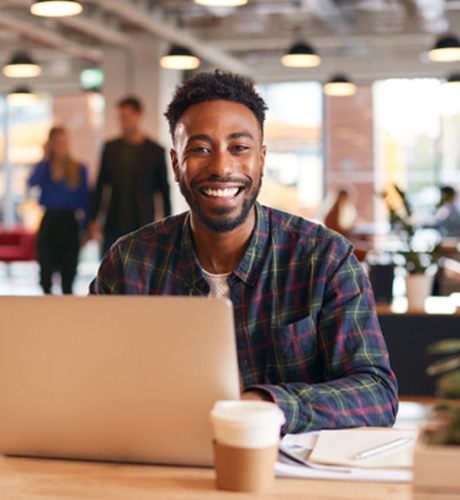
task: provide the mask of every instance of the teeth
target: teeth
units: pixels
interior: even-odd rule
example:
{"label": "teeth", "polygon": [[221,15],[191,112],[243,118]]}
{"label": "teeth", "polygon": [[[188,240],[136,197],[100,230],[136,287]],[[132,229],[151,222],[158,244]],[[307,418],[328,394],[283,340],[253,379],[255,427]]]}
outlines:
{"label": "teeth", "polygon": [[216,197],[234,197],[238,192],[239,188],[214,189],[209,188],[204,190],[204,193],[209,196]]}

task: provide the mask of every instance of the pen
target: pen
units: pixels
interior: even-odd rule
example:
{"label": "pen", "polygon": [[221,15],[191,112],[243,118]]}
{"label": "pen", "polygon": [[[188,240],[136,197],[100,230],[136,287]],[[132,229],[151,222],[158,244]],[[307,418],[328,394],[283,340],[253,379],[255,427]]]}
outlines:
{"label": "pen", "polygon": [[399,438],[389,442],[382,445],[377,446],[358,453],[352,458],[355,460],[360,460],[372,457],[376,455],[398,447],[403,445],[413,440],[411,437],[402,437],[404,438]]}

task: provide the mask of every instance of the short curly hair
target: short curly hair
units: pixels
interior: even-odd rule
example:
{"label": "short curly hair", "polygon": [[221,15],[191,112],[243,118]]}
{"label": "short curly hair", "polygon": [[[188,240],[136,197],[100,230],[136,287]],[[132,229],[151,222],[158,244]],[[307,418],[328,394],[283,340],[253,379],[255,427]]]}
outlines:
{"label": "short curly hair", "polygon": [[177,87],[172,100],[164,114],[169,123],[169,128],[171,136],[174,141],[174,133],[178,122],[185,111],[190,107],[196,104],[207,101],[222,100],[230,101],[243,104],[253,112],[260,125],[262,133],[264,124],[267,107],[265,102],[255,89],[252,81],[237,74],[217,70],[211,73],[200,73],[189,79]]}

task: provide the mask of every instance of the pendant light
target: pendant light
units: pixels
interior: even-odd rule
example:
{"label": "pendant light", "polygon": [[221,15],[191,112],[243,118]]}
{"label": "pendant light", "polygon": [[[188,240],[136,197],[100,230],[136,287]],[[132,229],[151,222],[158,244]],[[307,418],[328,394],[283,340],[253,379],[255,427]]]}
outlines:
{"label": "pendant light", "polygon": [[195,3],[200,5],[216,7],[236,7],[248,4],[248,0],[195,0]]}
{"label": "pendant light", "polygon": [[450,85],[455,85],[460,86],[460,73],[453,73],[448,77],[447,82]]}
{"label": "pendant light", "polygon": [[31,78],[39,76],[41,72],[40,66],[25,52],[17,52],[11,59],[3,68],[3,72],[5,76],[12,78]]}
{"label": "pendant light", "polygon": [[82,4],[76,0],[35,0],[31,6],[30,10],[33,15],[45,17],[64,17],[77,15],[81,13],[83,9]]}
{"label": "pendant light", "polygon": [[200,59],[196,56],[186,47],[177,45],[173,45],[168,53],[162,57],[161,56],[160,62],[161,66],[167,69],[182,70],[187,70],[196,69],[200,64]]}
{"label": "pendant light", "polygon": [[294,44],[287,53],[282,56],[281,61],[284,66],[291,67],[314,67],[319,65],[321,61],[320,57],[313,48],[312,46],[302,42]]}
{"label": "pendant light", "polygon": [[8,103],[14,105],[19,106],[23,106],[28,105],[36,101],[37,101],[37,96],[27,87],[17,87],[9,93],[7,97]]}
{"label": "pendant light", "polygon": [[456,61],[460,60],[460,42],[459,38],[454,35],[446,35],[441,37],[440,37],[432,48],[428,53],[428,56],[431,61],[438,62],[449,62]]}
{"label": "pendant light", "polygon": [[356,93],[357,89],[356,85],[348,79],[345,75],[337,74],[330,79],[323,87],[324,93],[330,96],[350,96]]}

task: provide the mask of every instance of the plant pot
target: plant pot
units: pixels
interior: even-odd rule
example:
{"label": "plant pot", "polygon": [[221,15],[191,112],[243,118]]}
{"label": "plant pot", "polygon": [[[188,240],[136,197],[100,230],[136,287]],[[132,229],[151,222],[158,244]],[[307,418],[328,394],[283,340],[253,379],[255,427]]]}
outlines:
{"label": "plant pot", "polygon": [[433,426],[427,425],[420,429],[414,453],[414,479],[413,483],[414,491],[414,500],[443,499],[460,499],[460,445],[436,445],[427,443],[427,436],[437,428]]}
{"label": "plant pot", "polygon": [[429,274],[410,274],[406,276],[406,293],[408,304],[408,309],[417,310],[424,310],[425,299],[431,295],[433,283],[433,275]]}

